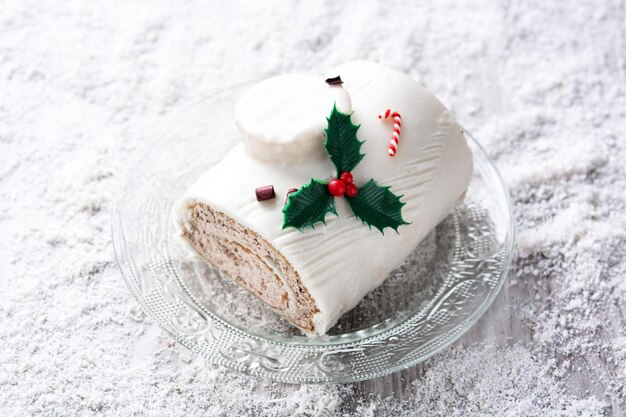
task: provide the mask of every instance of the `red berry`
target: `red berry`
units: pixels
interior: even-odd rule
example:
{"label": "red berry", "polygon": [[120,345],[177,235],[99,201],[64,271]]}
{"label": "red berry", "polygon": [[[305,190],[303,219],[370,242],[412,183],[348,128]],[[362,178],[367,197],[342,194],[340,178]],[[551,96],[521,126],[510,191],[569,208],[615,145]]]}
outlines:
{"label": "red berry", "polygon": [[348,183],[350,184],[347,184],[345,189],[345,193],[347,197],[354,197],[358,194],[358,190],[357,186],[353,183]]}
{"label": "red berry", "polygon": [[330,194],[336,197],[340,197],[343,196],[346,189],[346,186],[343,181],[342,181],[338,179],[333,179],[329,182],[328,186],[328,190]]}
{"label": "red berry", "polygon": [[341,173],[340,178],[340,180],[344,182],[345,185],[349,184],[353,182],[353,177],[351,173],[346,171],[346,172]]}

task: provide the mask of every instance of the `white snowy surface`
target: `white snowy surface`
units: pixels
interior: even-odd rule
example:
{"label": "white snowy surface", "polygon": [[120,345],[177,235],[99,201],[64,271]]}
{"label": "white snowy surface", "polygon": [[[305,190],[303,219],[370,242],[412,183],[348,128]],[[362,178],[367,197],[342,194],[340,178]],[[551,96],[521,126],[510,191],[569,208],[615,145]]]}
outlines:
{"label": "white snowy surface", "polygon": [[[121,1],[91,2],[67,0],[3,1],[0,7],[0,415],[239,415],[300,416],[315,415],[569,416],[624,415],[626,392],[626,15],[624,1],[602,0],[578,4],[554,0],[531,2],[460,1],[412,2],[279,2]],[[109,228],[111,205],[127,165],[151,139],[146,133],[161,118],[225,85],[291,71],[319,70],[356,57],[377,61],[410,73],[439,96],[496,161],[510,187],[518,230],[518,252],[510,279],[489,313],[453,348],[415,368],[375,381],[339,386],[292,386],[251,379],[194,358],[146,318],[127,290],[114,259]]]}

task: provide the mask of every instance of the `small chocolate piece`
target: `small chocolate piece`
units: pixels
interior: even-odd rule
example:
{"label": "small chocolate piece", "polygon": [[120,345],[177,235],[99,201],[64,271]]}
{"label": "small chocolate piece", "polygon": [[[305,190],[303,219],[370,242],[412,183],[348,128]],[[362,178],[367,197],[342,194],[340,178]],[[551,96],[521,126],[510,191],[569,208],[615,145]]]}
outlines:
{"label": "small chocolate piece", "polygon": [[340,85],[344,83],[343,82],[341,79],[339,75],[338,76],[326,79],[325,82],[330,85],[332,86],[336,85]]}
{"label": "small chocolate piece", "polygon": [[266,186],[260,187],[255,189],[255,192],[257,201],[263,201],[275,198],[276,197],[273,185],[268,185]]}
{"label": "small chocolate piece", "polygon": [[289,195],[294,192],[298,191],[298,189],[296,188],[291,188],[287,191],[284,204],[286,204],[288,200]]}

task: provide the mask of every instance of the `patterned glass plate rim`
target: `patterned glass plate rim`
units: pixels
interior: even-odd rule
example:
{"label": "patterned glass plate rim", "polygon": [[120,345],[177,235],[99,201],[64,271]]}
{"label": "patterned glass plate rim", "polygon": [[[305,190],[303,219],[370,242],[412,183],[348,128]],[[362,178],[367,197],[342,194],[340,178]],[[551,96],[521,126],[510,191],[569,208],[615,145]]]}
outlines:
{"label": "patterned glass plate rim", "polygon": [[[126,283],[146,314],[180,343],[208,361],[254,376],[292,383],[344,383],[375,378],[407,368],[423,361],[449,346],[478,321],[501,289],[511,265],[514,239],[511,204],[502,178],[479,144],[466,132],[474,157],[475,171],[465,205],[454,210],[450,217],[454,235],[453,254],[449,267],[440,287],[428,302],[403,319],[336,336],[312,339],[260,333],[225,320],[199,302],[181,277],[181,272],[170,252],[168,214],[175,197],[162,190],[159,178],[152,170],[184,171],[186,177],[193,178],[216,162],[236,141],[236,132],[228,123],[237,99],[251,82],[218,91],[158,125],[154,132],[160,138],[149,144],[131,166],[118,192],[112,216],[112,231],[115,254]],[[208,161],[162,160],[177,146],[183,146],[208,135],[205,128],[212,123],[220,128],[212,134],[232,139],[213,142]],[[210,118],[195,131],[172,133],[172,126],[191,125],[201,117]]]}

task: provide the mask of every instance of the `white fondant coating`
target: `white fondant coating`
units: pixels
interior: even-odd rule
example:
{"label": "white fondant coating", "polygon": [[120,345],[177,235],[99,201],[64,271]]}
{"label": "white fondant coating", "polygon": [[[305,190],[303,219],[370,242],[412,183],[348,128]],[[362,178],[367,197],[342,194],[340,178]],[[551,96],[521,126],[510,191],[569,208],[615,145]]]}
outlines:
{"label": "white fondant coating", "polygon": [[[329,76],[340,75],[353,107],[352,121],[360,127],[357,134],[360,140],[366,140],[361,150],[367,155],[353,172],[356,184],[360,185],[373,178],[383,185],[387,185],[407,203],[403,208],[403,218],[412,224],[399,227],[398,234],[388,228],[383,235],[376,229],[371,230],[353,215],[344,199],[336,199],[338,216],[327,215],[327,224],[301,232],[295,229],[282,230],[282,210],[285,194],[289,188],[298,188],[313,178],[328,179],[336,174],[330,159],[311,155],[296,165],[280,165],[264,162],[246,152],[239,144],[221,161],[200,177],[179,202],[175,213],[179,227],[186,221],[190,204],[198,201],[207,203],[231,216],[266,239],[288,259],[298,272],[303,283],[321,310],[314,319],[317,333],[323,334],[334,325],[341,315],[352,308],[369,292],[381,284],[390,271],[400,265],[422,239],[451,211],[468,187],[472,172],[472,156],[462,132],[451,113],[430,93],[407,75],[374,63],[359,61],[343,64],[329,72]],[[393,159],[387,155],[388,140],[392,126],[376,117],[384,108],[393,108],[402,114],[403,127],[397,154]],[[284,119],[281,103],[266,103],[277,112],[266,112],[267,130],[259,130],[258,137],[270,138]],[[255,200],[254,188],[273,183],[277,195],[276,199],[259,203]],[[252,107],[239,106],[238,120],[255,120],[256,116],[243,114],[244,110],[251,112],[259,110]],[[315,109],[324,121],[332,107],[332,103]],[[284,93],[279,96],[295,106],[296,97],[286,98]],[[285,136],[278,143],[290,142],[289,137]],[[267,91],[266,101],[272,101],[272,95]]]}
{"label": "white fondant coating", "polygon": [[322,77],[310,74],[287,74],[270,78],[255,85],[238,103],[235,110],[235,122],[241,133],[245,149],[252,157],[261,161],[284,165],[299,163],[312,157],[322,158],[326,152],[323,147],[326,118],[335,102],[338,109],[346,113],[351,113],[351,105],[347,92],[339,86],[329,86]]}

